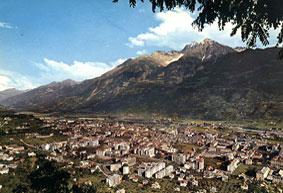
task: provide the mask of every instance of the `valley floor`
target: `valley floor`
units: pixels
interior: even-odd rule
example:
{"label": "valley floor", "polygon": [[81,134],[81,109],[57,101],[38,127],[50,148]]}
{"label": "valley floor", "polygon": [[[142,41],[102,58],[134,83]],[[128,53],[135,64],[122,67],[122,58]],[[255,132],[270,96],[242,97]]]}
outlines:
{"label": "valley floor", "polygon": [[8,113],[1,115],[0,120],[1,133],[0,138],[0,192],[10,193],[23,182],[29,184],[29,174],[36,169],[36,164],[40,156],[45,155],[46,159],[55,161],[60,167],[70,173],[70,186],[75,185],[90,184],[96,187],[97,192],[109,193],[116,192],[120,193],[127,192],[136,193],[159,192],[217,192],[222,193],[231,192],[254,192],[258,191],[279,192],[283,190],[283,130],[272,128],[266,129],[225,122],[206,121],[170,118],[146,119],[139,117],[124,117],[104,116],[94,117],[77,116],[61,117],[35,114],[33,115]]}

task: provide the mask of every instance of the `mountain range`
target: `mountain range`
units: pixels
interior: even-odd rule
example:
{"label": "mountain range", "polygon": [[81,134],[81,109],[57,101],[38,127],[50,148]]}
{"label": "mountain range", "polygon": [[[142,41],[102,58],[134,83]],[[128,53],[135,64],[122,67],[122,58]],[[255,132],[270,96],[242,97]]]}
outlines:
{"label": "mountain range", "polygon": [[25,91],[18,90],[14,88],[10,89],[9,89],[2,91],[0,91],[0,102],[11,97],[16,96],[25,92]]}
{"label": "mountain range", "polygon": [[278,58],[279,48],[253,49],[234,49],[206,38],[203,42],[189,44],[180,51],[164,52],[160,51],[130,59],[108,72],[97,78],[86,80],[80,83],[70,80],[56,82],[21,93],[2,98],[0,93],[0,104],[18,110],[44,112],[92,113],[150,113],[164,115],[177,115],[203,119],[226,120],[250,119],[281,120],[283,116],[283,61]]}

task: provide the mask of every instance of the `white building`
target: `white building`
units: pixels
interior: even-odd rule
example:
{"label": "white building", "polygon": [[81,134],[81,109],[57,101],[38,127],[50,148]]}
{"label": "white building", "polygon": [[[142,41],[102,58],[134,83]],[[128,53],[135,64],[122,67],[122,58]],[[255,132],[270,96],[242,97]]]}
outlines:
{"label": "white building", "polygon": [[186,155],[182,154],[173,154],[172,157],[172,161],[173,161],[178,164],[185,164],[186,162],[186,157],[187,159]]}
{"label": "white building", "polygon": [[227,171],[233,173],[236,169],[237,168],[240,161],[238,159],[234,159],[227,167]]}
{"label": "white building", "polygon": [[199,170],[204,170],[204,165],[205,167],[204,160],[203,158],[200,158],[196,160],[196,164],[197,164]]}
{"label": "white building", "polygon": [[108,187],[114,187],[120,184],[122,180],[122,177],[120,175],[116,174],[113,174],[115,175],[110,176],[106,179],[106,183],[110,186]]}
{"label": "white building", "polygon": [[136,148],[134,151],[134,153],[140,156],[144,156],[153,157],[155,156],[155,148],[153,147],[145,147],[141,148]]}
{"label": "white building", "polygon": [[138,175],[141,176],[145,176],[146,178],[150,178],[156,173],[165,168],[165,163],[163,162],[155,163],[157,162],[152,162],[150,163],[143,163],[139,166],[138,171]]}
{"label": "white building", "polygon": [[114,163],[116,164],[111,164],[110,167],[110,171],[113,172],[119,171],[119,170],[122,166],[122,164],[120,163]]}
{"label": "white building", "polygon": [[265,180],[263,179],[267,178],[268,175],[270,171],[270,168],[268,167],[263,167],[261,170],[256,173],[256,179],[259,180]]}
{"label": "white building", "polygon": [[155,178],[160,179],[170,175],[172,172],[173,174],[174,168],[172,165],[170,165],[168,166],[164,169],[163,169],[155,174]]}
{"label": "white building", "polygon": [[130,174],[130,169],[128,165],[124,165],[122,169],[122,171],[123,175],[127,175]]}
{"label": "white building", "polygon": [[150,178],[156,173],[164,168],[165,168],[165,163],[163,162],[159,162],[161,163],[158,163],[152,167],[145,171],[145,176],[146,178]]}
{"label": "white building", "polygon": [[8,174],[9,172],[9,168],[3,168],[0,170],[0,174]]}

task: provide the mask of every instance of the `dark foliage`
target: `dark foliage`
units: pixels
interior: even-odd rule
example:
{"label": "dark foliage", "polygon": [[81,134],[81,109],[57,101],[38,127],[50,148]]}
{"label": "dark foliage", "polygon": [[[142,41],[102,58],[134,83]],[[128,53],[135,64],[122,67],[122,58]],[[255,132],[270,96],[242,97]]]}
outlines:
{"label": "dark foliage", "polygon": [[96,187],[92,185],[91,185],[83,184],[85,185],[77,186],[79,185],[74,185],[73,188],[73,193],[96,193]]}
{"label": "dark foliage", "polygon": [[18,185],[17,187],[13,189],[13,193],[28,193],[30,188],[28,184],[23,184],[25,183]]}
{"label": "dark foliage", "polygon": [[249,191],[247,192],[252,193],[268,193],[268,191],[263,187],[261,187],[259,183],[251,183],[249,186]]}
{"label": "dark foliage", "polygon": [[26,179],[13,190],[13,193],[69,193],[70,191],[69,184],[70,174],[66,171],[58,167],[54,161],[50,161],[45,159],[44,156],[40,156],[38,160],[38,167],[29,174],[28,174]]}
{"label": "dark foliage", "polygon": [[[152,10],[155,11],[158,9],[162,11],[166,9],[170,10],[176,7],[184,7],[192,12],[198,12],[198,16],[193,23],[193,25],[197,26],[200,31],[205,27],[205,24],[210,24],[217,21],[220,30],[223,30],[226,24],[230,22],[234,25],[231,34],[232,36],[236,34],[238,30],[240,30],[242,39],[249,47],[255,47],[258,38],[264,46],[269,45],[269,32],[271,28],[280,29],[278,36],[278,45],[283,42],[283,11],[282,0],[148,0],[152,5]],[[129,0],[130,6],[135,7],[139,0]],[[120,0],[113,0],[113,2],[117,2]],[[141,2],[145,2],[145,0],[140,0]]]}
{"label": "dark foliage", "polygon": [[40,193],[65,193],[69,192],[68,183],[68,182],[70,178],[70,174],[66,171],[58,168],[54,162],[43,159],[39,161],[39,167],[29,175],[29,177],[31,184],[31,188],[37,192]]}

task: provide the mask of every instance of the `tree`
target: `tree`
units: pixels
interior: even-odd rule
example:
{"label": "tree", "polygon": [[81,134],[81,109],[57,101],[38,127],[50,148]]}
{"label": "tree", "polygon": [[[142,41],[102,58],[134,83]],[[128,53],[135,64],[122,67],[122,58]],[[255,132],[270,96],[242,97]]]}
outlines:
{"label": "tree", "polygon": [[249,191],[247,192],[252,193],[268,193],[268,192],[263,186],[262,188],[258,182],[254,183],[251,183],[249,186]]}
{"label": "tree", "polygon": [[[249,47],[255,47],[257,39],[259,39],[265,47],[269,42],[270,28],[280,29],[278,36],[278,46],[283,43],[283,11],[282,0],[148,0],[152,5],[152,9],[154,13],[158,8],[161,12],[166,9],[170,10],[176,7],[183,7],[192,12],[197,12],[198,16],[192,24],[202,31],[206,24],[211,24],[216,21],[218,22],[219,29],[223,30],[226,24],[231,22],[233,25],[231,36],[235,35],[239,29],[240,30],[242,39]],[[144,2],[146,0],[129,0],[130,6],[135,7],[138,1]],[[113,2],[117,2],[120,0],[113,0]],[[283,57],[283,52],[281,52],[281,53]]]}
{"label": "tree", "polygon": [[69,184],[70,174],[66,171],[62,169],[59,168],[54,161],[50,161],[45,159],[39,159],[38,166],[37,170],[32,171],[28,177],[30,184],[31,189],[38,193],[68,193],[70,192],[69,188]]}
{"label": "tree", "polygon": [[96,187],[94,185],[90,185],[84,184],[85,185],[77,186],[79,185],[74,185],[73,188],[73,193],[96,193]]}
{"label": "tree", "polygon": [[24,183],[20,184],[11,191],[14,193],[28,193],[30,189],[29,185]]}

